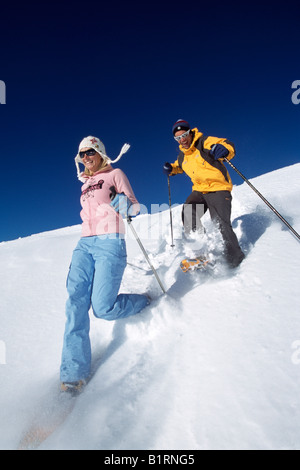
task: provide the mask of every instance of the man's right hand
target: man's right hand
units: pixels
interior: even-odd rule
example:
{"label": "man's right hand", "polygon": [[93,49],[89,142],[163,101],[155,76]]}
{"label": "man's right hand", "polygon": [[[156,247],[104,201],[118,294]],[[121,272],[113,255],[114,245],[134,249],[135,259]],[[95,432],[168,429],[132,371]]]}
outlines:
{"label": "man's right hand", "polygon": [[172,165],[170,163],[166,162],[163,167],[163,170],[164,174],[169,175],[170,175],[170,174],[172,171]]}

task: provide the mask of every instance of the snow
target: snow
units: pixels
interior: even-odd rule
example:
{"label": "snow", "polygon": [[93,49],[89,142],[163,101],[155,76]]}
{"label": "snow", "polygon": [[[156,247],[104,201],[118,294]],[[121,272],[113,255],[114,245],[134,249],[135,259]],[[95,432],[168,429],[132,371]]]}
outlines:
{"label": "snow", "polygon": [[[299,241],[244,182],[233,190],[233,226],[247,257],[238,269],[230,272],[221,267],[215,271],[183,274],[179,268],[179,262],[184,256],[193,254],[198,242],[186,243],[181,239],[180,206],[173,209],[175,248],[170,247],[169,211],[136,217],[133,223],[167,291],[167,296],[163,294],[130,230],[127,235],[128,263],[121,288],[123,292],[150,292],[153,297],[151,305],[134,317],[109,323],[91,316],[91,335],[93,354],[93,375],[84,392],[48,438],[40,445],[38,449],[67,449],[146,450],[247,449],[300,449],[300,336]],[[72,252],[80,236],[80,226],[74,226],[0,244],[1,267],[0,350],[0,449],[17,449],[22,437],[37,415],[46,421],[51,412],[51,397],[55,397],[59,383],[59,367],[65,319],[64,306],[66,299],[65,283]],[[300,231],[300,163],[250,180],[299,233]],[[207,231],[206,242],[213,256],[217,256],[220,240],[206,214],[204,220]]]}

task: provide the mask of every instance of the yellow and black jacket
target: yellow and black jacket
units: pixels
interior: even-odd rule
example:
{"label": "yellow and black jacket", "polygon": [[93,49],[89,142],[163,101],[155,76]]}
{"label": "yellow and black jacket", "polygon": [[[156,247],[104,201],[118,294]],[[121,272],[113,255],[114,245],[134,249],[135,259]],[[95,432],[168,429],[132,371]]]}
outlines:
{"label": "yellow and black jacket", "polygon": [[215,160],[210,154],[211,147],[216,144],[221,144],[228,149],[229,153],[227,157],[230,161],[235,155],[234,145],[226,139],[214,137],[205,137],[196,127],[192,131],[194,135],[192,143],[188,149],[184,149],[181,145],[179,146],[180,152],[177,159],[172,165],[172,170],[171,175],[179,174],[185,172],[191,178],[193,185],[193,191],[198,191],[204,193],[226,190],[231,192],[232,188],[232,182],[225,166],[220,160]]}

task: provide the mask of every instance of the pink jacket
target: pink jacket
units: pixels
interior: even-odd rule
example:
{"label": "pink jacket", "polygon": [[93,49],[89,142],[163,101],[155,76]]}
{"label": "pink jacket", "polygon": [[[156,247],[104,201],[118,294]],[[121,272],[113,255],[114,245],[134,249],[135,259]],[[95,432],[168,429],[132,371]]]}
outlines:
{"label": "pink jacket", "polygon": [[82,187],[82,192],[80,200],[82,208],[81,214],[82,222],[82,237],[115,233],[125,233],[125,226],[122,218],[110,205],[110,196],[111,192],[110,187],[113,185],[118,193],[124,193],[134,205],[131,209],[132,215],[136,215],[140,209],[139,203],[136,199],[130,184],[125,174],[119,169],[114,169],[111,165],[107,165],[105,168],[92,176],[86,176],[86,181]]}

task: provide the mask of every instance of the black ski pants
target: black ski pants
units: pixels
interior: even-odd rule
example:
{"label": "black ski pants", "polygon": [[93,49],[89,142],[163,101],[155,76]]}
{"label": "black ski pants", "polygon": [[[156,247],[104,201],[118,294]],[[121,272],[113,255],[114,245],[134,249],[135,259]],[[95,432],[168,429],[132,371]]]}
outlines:
{"label": "black ski pants", "polygon": [[231,207],[232,197],[230,191],[219,191],[207,193],[202,193],[197,191],[193,191],[185,202],[182,212],[182,219],[184,227],[186,233],[193,231],[203,232],[203,227],[200,220],[207,210],[209,210],[211,218],[219,228],[224,241],[224,253],[228,263],[233,267],[238,266],[245,257],[239,245],[238,241],[231,224]]}

